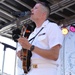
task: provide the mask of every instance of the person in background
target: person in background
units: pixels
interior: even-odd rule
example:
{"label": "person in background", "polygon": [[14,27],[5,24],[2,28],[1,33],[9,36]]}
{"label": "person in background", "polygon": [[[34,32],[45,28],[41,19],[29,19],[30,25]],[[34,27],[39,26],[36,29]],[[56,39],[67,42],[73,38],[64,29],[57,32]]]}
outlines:
{"label": "person in background", "polygon": [[[36,28],[34,30],[30,35],[28,39],[24,37],[20,37],[18,40],[18,41],[22,48],[26,49],[31,51],[32,52],[31,63],[31,70],[25,75],[57,75],[57,70],[59,63],[58,65],[57,61],[59,57],[59,52],[62,46],[63,39],[63,35],[61,31],[61,30],[57,24],[49,21],[48,18],[50,14],[51,11],[49,6],[47,6],[49,5],[43,2],[38,2],[31,10],[31,14],[30,19],[36,24]],[[21,50],[20,50],[21,48],[19,48],[19,51],[17,51],[17,55],[21,60]],[[20,69],[19,72],[20,74],[17,75],[23,75],[24,73],[22,68],[18,68]],[[18,63],[21,64],[21,62]]]}

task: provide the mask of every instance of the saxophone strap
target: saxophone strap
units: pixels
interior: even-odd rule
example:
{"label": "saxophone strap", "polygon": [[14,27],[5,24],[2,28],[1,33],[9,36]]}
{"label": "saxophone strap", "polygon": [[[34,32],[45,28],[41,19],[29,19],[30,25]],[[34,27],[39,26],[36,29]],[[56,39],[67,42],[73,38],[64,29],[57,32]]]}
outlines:
{"label": "saxophone strap", "polygon": [[37,35],[42,31],[44,27],[42,27],[36,35],[29,40],[29,43],[32,39],[33,41],[32,40],[31,45]]}

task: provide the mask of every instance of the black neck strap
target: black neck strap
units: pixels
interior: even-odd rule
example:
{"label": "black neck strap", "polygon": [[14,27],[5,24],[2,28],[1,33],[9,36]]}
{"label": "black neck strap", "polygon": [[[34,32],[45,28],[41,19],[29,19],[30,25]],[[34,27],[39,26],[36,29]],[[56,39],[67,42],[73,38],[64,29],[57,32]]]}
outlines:
{"label": "black neck strap", "polygon": [[[29,40],[29,42],[32,40],[34,40],[37,35],[41,32],[44,27],[42,27],[36,35]],[[32,42],[33,42],[34,41],[32,41]]]}

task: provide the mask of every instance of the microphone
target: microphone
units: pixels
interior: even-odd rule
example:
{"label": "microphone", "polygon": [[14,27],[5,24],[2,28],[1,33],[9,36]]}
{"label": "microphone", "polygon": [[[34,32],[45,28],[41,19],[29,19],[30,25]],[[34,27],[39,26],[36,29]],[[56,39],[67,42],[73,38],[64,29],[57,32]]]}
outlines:
{"label": "microphone", "polygon": [[2,44],[6,47],[10,48],[14,50],[16,50],[16,48],[5,43],[1,42],[0,43]]}
{"label": "microphone", "polygon": [[22,12],[18,11],[10,13],[15,16],[23,17],[26,16],[31,15],[31,12],[29,11]]}

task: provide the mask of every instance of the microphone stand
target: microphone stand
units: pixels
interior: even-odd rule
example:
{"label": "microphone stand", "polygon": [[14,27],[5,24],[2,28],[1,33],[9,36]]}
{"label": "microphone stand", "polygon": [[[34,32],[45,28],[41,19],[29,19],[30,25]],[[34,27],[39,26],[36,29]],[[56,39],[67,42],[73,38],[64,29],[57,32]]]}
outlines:
{"label": "microphone stand", "polygon": [[5,60],[5,56],[6,46],[4,46],[4,51],[3,58],[2,69],[2,75],[3,75],[4,65]]}
{"label": "microphone stand", "polygon": [[5,54],[6,48],[11,48],[15,50],[16,50],[16,48],[4,43],[0,42],[0,43],[4,45],[4,51],[3,58],[2,69],[2,75],[5,75],[3,73],[4,69],[4,65],[5,59]]}

